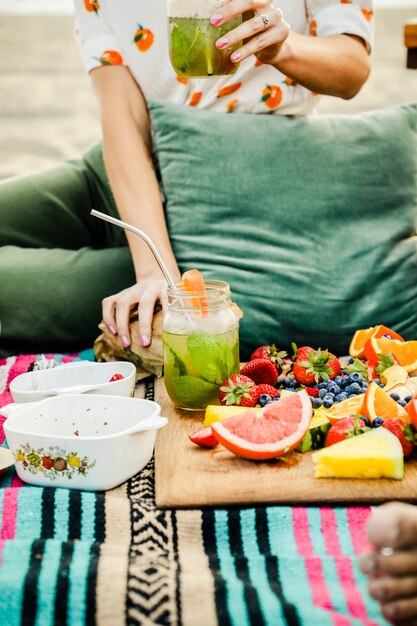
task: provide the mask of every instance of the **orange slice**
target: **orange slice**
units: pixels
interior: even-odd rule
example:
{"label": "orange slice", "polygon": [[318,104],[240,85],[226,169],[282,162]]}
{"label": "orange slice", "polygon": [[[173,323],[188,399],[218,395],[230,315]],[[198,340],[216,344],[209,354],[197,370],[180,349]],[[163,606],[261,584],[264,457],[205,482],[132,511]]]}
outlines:
{"label": "orange slice", "polygon": [[364,354],[367,359],[372,361],[376,361],[379,359],[378,354],[388,355],[390,353],[394,356],[398,364],[404,368],[408,373],[417,370],[417,341],[401,341],[394,339],[379,338],[371,337],[365,344]]}
{"label": "orange slice", "polygon": [[350,344],[349,351],[350,356],[358,358],[362,358],[364,355],[364,350],[366,342],[373,337],[379,338],[389,334],[392,338],[400,341],[404,341],[400,335],[391,329],[383,325],[377,325],[366,329],[357,330],[354,335]]}
{"label": "orange slice", "polygon": [[333,406],[328,409],[326,415],[328,419],[332,425],[336,424],[340,419],[354,415],[359,412],[361,414],[364,396],[361,394],[355,396],[334,404]]}
{"label": "orange slice", "polygon": [[183,273],[182,278],[182,286],[187,293],[194,294],[199,297],[191,298],[191,302],[194,307],[201,309],[202,315],[207,317],[208,313],[208,303],[206,295],[206,288],[203,276],[196,268]]}
{"label": "orange slice", "polygon": [[400,405],[386,392],[375,382],[371,382],[368,387],[364,396],[362,411],[362,414],[367,417],[372,422],[376,417],[380,417],[384,419],[395,418],[400,418],[409,423],[409,418],[406,409]]}
{"label": "orange slice", "polygon": [[417,428],[417,398],[415,397],[409,402],[408,403],[405,408],[409,417],[409,420],[414,427],[415,428]]}

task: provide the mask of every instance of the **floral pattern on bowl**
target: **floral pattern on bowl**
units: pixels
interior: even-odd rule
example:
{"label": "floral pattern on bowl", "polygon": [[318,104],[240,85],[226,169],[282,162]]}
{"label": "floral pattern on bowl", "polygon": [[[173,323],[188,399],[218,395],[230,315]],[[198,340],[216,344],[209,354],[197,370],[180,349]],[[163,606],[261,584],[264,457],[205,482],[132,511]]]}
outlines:
{"label": "floral pattern on bowl", "polygon": [[35,449],[27,443],[20,446],[14,455],[16,464],[20,464],[24,469],[34,475],[41,473],[52,482],[60,476],[71,479],[76,475],[87,476],[89,470],[95,466],[96,460],[91,461],[86,455],[82,457],[76,452],[68,452],[57,446],[52,446],[46,449],[42,448]]}

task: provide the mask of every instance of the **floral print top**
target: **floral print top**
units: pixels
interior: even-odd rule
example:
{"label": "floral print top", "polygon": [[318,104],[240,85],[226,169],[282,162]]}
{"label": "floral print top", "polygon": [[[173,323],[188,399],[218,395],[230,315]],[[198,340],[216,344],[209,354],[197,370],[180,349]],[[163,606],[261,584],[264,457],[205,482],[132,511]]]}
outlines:
{"label": "floral print top", "polygon": [[[166,0],[75,0],[76,34],[87,72],[103,64],[123,64],[127,66],[140,87],[147,100],[162,100],[181,103],[185,105],[226,112],[272,113],[288,115],[306,115],[314,109],[318,100],[318,96],[290,79],[271,66],[257,62],[256,57],[250,57],[241,63],[236,73],[230,76],[200,79],[177,78],[169,60]],[[360,36],[372,48],[374,25],[373,0],[275,0],[293,31],[304,35],[324,37],[342,33]]]}

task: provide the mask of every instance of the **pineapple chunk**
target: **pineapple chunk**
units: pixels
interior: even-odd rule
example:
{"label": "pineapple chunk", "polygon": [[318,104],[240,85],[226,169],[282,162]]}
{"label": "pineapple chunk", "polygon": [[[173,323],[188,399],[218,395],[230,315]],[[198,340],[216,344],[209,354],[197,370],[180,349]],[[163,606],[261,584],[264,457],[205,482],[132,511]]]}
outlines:
{"label": "pineapple chunk", "polygon": [[[228,406],[208,405],[206,409],[204,422],[204,426],[209,426],[213,423],[217,421],[221,421],[226,418],[244,412],[248,411],[248,407],[234,406],[236,405]],[[254,408],[253,410],[258,413],[262,413],[263,409],[261,408]]]}
{"label": "pineapple chunk", "polygon": [[402,448],[398,439],[387,429],[381,427],[369,431],[363,434],[348,439],[313,453],[312,457],[315,464],[315,477],[320,478],[330,477],[337,478],[381,478],[402,479],[404,475],[404,461]]}

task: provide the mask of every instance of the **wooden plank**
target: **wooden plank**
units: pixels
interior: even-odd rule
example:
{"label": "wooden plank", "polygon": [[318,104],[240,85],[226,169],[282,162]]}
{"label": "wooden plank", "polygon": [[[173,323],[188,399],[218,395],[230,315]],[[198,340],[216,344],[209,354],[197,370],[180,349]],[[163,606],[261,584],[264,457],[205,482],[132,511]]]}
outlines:
{"label": "wooden plank", "polygon": [[292,452],[279,460],[258,463],[238,458],[220,446],[212,450],[201,449],[189,441],[188,434],[201,427],[204,417],[204,412],[176,411],[166,392],[163,379],[159,379],[156,384],[156,399],[161,405],[161,414],[169,419],[169,424],[158,432],[155,450],[155,475],[156,503],[158,507],[175,508],[236,505],[271,504],[335,504],[339,503],[372,504],[388,500],[417,501],[417,460],[407,461],[405,477],[402,481],[383,479],[378,480],[340,479],[314,479],[311,453]]}

